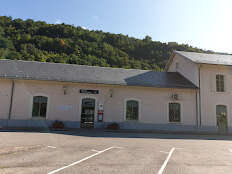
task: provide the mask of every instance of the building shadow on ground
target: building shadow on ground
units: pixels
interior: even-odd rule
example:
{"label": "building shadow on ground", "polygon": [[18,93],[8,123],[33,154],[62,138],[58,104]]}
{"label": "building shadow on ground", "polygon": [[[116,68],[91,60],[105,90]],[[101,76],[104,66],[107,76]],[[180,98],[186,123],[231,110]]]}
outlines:
{"label": "building shadow on ground", "polygon": [[174,139],[195,140],[217,140],[232,141],[232,136],[231,134],[223,135],[215,134],[209,133],[211,134],[203,133],[205,134],[190,133],[182,132],[184,133],[176,132],[169,132],[171,133],[165,132],[141,132],[135,131],[137,132],[127,131],[115,131],[107,130],[99,129],[101,130],[95,129],[85,129],[65,130],[56,130],[44,129],[42,130],[0,130],[0,132],[13,132],[34,133],[42,133],[59,134],[71,136],[91,137],[100,138],[134,138],[155,139]]}

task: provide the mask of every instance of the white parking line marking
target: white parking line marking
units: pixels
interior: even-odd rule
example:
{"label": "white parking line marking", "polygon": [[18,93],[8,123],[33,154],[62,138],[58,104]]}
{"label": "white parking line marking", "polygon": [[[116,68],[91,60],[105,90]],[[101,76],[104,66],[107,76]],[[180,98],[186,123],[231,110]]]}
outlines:
{"label": "white parking line marking", "polygon": [[114,148],[123,149],[123,147],[114,146]]}
{"label": "white parking line marking", "polygon": [[96,152],[100,152],[100,151],[93,149],[90,151]]}
{"label": "white parking line marking", "polygon": [[167,153],[168,154],[170,152],[160,151],[162,153]]}
{"label": "white parking line marking", "polygon": [[78,161],[72,163],[68,165],[55,170],[48,173],[46,174],[53,174],[58,172],[67,168],[75,165],[87,160],[91,158],[107,151],[115,148],[120,148],[118,147],[110,147],[104,150],[100,151],[98,151],[98,152],[94,154],[84,158]]}
{"label": "white parking line marking", "polygon": [[49,148],[57,148],[54,146],[46,146]]}
{"label": "white parking line marking", "polygon": [[166,159],[160,169],[158,173],[156,174],[162,174],[168,162],[171,157],[171,156],[173,153],[175,149],[174,146],[170,151]]}
{"label": "white parking line marking", "polygon": [[176,148],[178,147],[174,148],[180,150],[185,149],[183,148]]}

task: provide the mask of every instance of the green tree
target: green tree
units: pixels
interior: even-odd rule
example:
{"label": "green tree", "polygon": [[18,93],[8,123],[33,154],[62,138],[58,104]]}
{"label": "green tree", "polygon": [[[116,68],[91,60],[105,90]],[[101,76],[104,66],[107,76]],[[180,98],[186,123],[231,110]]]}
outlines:
{"label": "green tree", "polygon": [[105,66],[129,68],[148,69],[159,71],[163,71],[164,68],[173,50],[213,53],[212,51],[207,51],[184,44],[179,44],[175,42],[164,43],[157,41],[152,41],[151,36],[145,36],[143,40],[120,34],[113,34],[108,32],[98,31],[92,31],[70,25],[62,24],[48,24],[42,21],[34,21],[31,19],[26,20],[18,19],[12,19],[12,17],[0,16],[0,59],[10,59],[33,60],[47,62],[67,63],[85,65]]}

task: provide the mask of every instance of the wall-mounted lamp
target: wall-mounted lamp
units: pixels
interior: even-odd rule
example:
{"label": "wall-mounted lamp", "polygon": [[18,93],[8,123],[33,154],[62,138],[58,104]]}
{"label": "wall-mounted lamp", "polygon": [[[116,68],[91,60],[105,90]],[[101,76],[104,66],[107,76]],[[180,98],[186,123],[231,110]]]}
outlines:
{"label": "wall-mounted lamp", "polygon": [[68,87],[67,86],[63,86],[63,91],[65,96],[67,93],[67,89]]}
{"label": "wall-mounted lamp", "polygon": [[113,89],[110,89],[109,92],[110,99],[111,98],[113,97]]}

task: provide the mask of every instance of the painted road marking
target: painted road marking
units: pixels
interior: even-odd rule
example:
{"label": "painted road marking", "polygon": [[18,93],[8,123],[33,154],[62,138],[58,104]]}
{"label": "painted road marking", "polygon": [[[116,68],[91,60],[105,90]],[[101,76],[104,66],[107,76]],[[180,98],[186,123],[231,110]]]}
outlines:
{"label": "painted road marking", "polygon": [[229,148],[228,150],[232,153],[232,149]]}
{"label": "painted road marking", "polygon": [[54,146],[46,146],[49,148],[57,148]]}
{"label": "painted road marking", "polygon": [[125,148],[123,147],[113,146],[115,147],[114,148],[121,149]]}
{"label": "painted road marking", "polygon": [[100,151],[93,149],[90,151],[96,152],[100,152]]}
{"label": "painted road marking", "polygon": [[167,153],[168,154],[170,152],[163,151],[159,151],[162,153]]}
{"label": "painted road marking", "polygon": [[185,148],[183,148],[174,148],[177,150],[181,150]]}
{"label": "painted road marking", "polygon": [[65,169],[69,167],[73,166],[89,159],[100,154],[112,149],[117,148],[121,148],[119,147],[110,147],[104,150],[100,151],[98,151],[98,152],[94,154],[84,158],[78,161],[72,163],[68,165],[55,170],[48,173],[46,174],[53,174]]}
{"label": "painted road marking", "polygon": [[160,169],[158,173],[156,174],[163,174],[163,172],[168,162],[172,155],[175,150],[174,146],[170,151],[166,159]]}

